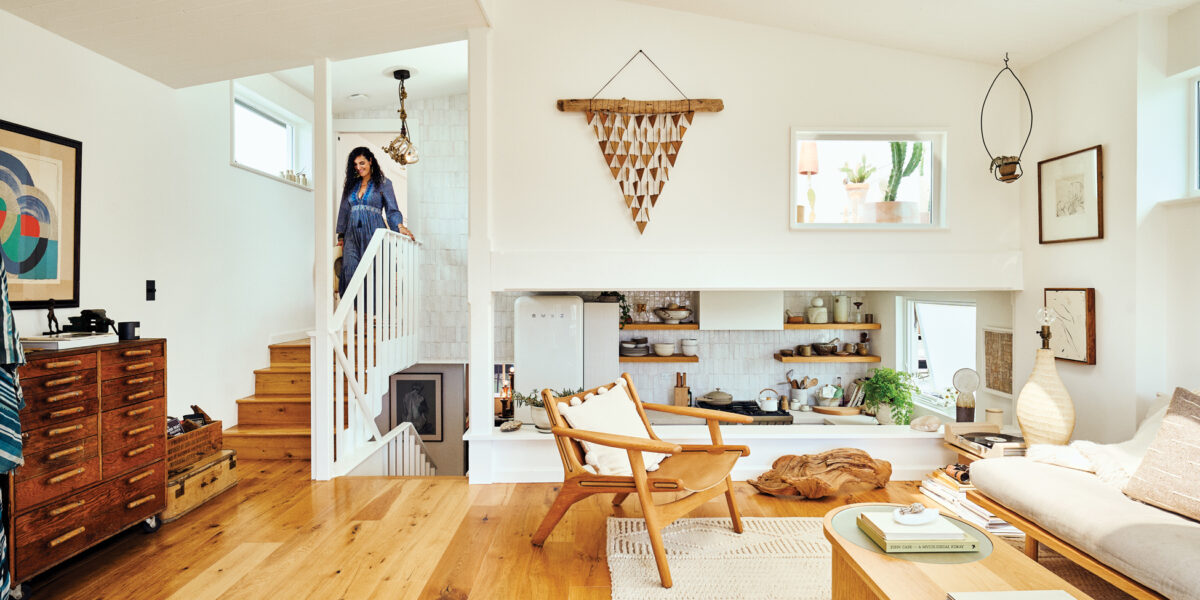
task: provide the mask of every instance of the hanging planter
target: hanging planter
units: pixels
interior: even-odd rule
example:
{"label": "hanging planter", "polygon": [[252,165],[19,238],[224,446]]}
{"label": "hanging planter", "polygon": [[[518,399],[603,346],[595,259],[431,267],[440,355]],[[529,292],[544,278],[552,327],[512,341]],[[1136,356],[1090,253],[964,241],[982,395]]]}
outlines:
{"label": "hanging planter", "polygon": [[[1023,84],[1012,70],[1008,66],[1009,59],[1007,53],[1004,60],[1004,66],[996,75],[985,96],[981,109],[980,126],[983,145],[991,161],[988,169],[998,181],[1009,183],[1015,181],[1020,178],[1023,172],[1020,162],[1032,132],[1033,112],[1030,98]],[[997,81],[1005,72],[1009,73],[1020,88],[1026,99],[1030,114],[1029,127],[1025,140],[1017,156],[993,156],[988,147],[984,130],[984,116],[988,98]]]}

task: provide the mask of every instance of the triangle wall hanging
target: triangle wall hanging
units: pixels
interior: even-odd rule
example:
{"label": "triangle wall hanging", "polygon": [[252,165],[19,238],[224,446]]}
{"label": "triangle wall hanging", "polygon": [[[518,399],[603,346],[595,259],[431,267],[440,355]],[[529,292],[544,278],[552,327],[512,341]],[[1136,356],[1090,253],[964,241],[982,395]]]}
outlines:
{"label": "triangle wall hanging", "polygon": [[[595,134],[601,157],[618,186],[621,198],[639,232],[643,233],[649,221],[650,211],[658,202],[679,155],[684,135],[691,126],[696,112],[720,112],[724,107],[721,99],[689,99],[642,50],[638,50],[590,99],[561,99],[556,102],[558,110],[564,112],[582,112],[589,129]],[[644,56],[685,99],[681,100],[655,100],[601,99],[596,97],[639,55]]]}

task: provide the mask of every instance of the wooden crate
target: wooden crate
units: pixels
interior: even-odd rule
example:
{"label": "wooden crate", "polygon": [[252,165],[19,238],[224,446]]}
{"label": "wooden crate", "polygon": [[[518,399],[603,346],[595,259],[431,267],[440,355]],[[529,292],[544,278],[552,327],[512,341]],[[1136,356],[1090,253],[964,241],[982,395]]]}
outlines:
{"label": "wooden crate", "polygon": [[168,472],[173,474],[185,471],[200,460],[222,450],[223,446],[222,422],[218,420],[194,430],[169,438],[167,442],[168,462]]}
{"label": "wooden crate", "polygon": [[175,520],[237,484],[238,478],[236,471],[236,450],[221,450],[202,459],[185,472],[170,478],[167,483],[167,499],[166,508],[162,515],[162,520],[169,523]]}

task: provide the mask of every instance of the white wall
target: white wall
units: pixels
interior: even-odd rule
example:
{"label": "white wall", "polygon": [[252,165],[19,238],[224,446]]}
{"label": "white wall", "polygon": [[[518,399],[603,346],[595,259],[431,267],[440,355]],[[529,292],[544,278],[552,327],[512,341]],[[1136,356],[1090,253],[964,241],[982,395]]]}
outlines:
{"label": "white wall", "polygon": [[[0,78],[22,84],[0,97],[0,113],[4,119],[82,141],[81,307],[106,308],[115,320],[140,320],[143,336],[168,339],[168,411],[177,417],[195,403],[228,425],[236,421],[236,399],[253,393],[253,369],[267,366],[267,341],[270,334],[302,330],[312,325],[312,196],[302,190],[230,166],[230,90],[227,82],[176,91],[6,13],[0,11],[0,55],[30,59],[0,61]],[[45,326],[44,311],[20,311],[16,323],[22,333],[39,333]],[[145,302],[145,279],[157,280],[157,301]],[[78,310],[57,310],[61,322]]]}
{"label": "white wall", "polygon": [[1166,312],[1169,323],[1169,334],[1166,344],[1166,384],[1163,391],[1170,391],[1178,386],[1194,389],[1200,388],[1200,354],[1197,350],[1197,342],[1200,338],[1200,312],[1197,301],[1200,296],[1200,238],[1197,234],[1200,229],[1200,200],[1185,204],[1160,208],[1167,223],[1167,241],[1172,250],[1168,255],[1165,282],[1163,293],[1167,300]]}

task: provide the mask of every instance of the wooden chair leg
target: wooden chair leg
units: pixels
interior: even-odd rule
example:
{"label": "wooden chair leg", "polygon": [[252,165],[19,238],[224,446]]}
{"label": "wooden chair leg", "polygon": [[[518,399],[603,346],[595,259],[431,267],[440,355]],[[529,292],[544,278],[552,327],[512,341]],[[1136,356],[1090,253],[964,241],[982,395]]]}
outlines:
{"label": "wooden chair leg", "polygon": [[619,493],[615,495],[612,504],[615,506],[622,504],[625,500],[628,497],[629,493]]}
{"label": "wooden chair leg", "polygon": [[646,479],[645,470],[640,451],[628,451],[639,500],[642,507],[648,535],[650,540],[663,588],[672,588],[673,582],[670,573],[661,532],[662,527],[657,508],[654,504]]}
{"label": "wooden chair leg", "polygon": [[729,510],[734,531],[739,534],[743,532],[743,525],[741,519],[740,513],[737,507],[734,494],[734,489],[732,483],[731,476],[727,476],[725,481],[726,489],[725,494]]}
{"label": "wooden chair leg", "polygon": [[559,493],[531,540],[532,544],[536,546],[542,546],[555,527],[571,506],[588,495],[564,486]]}

